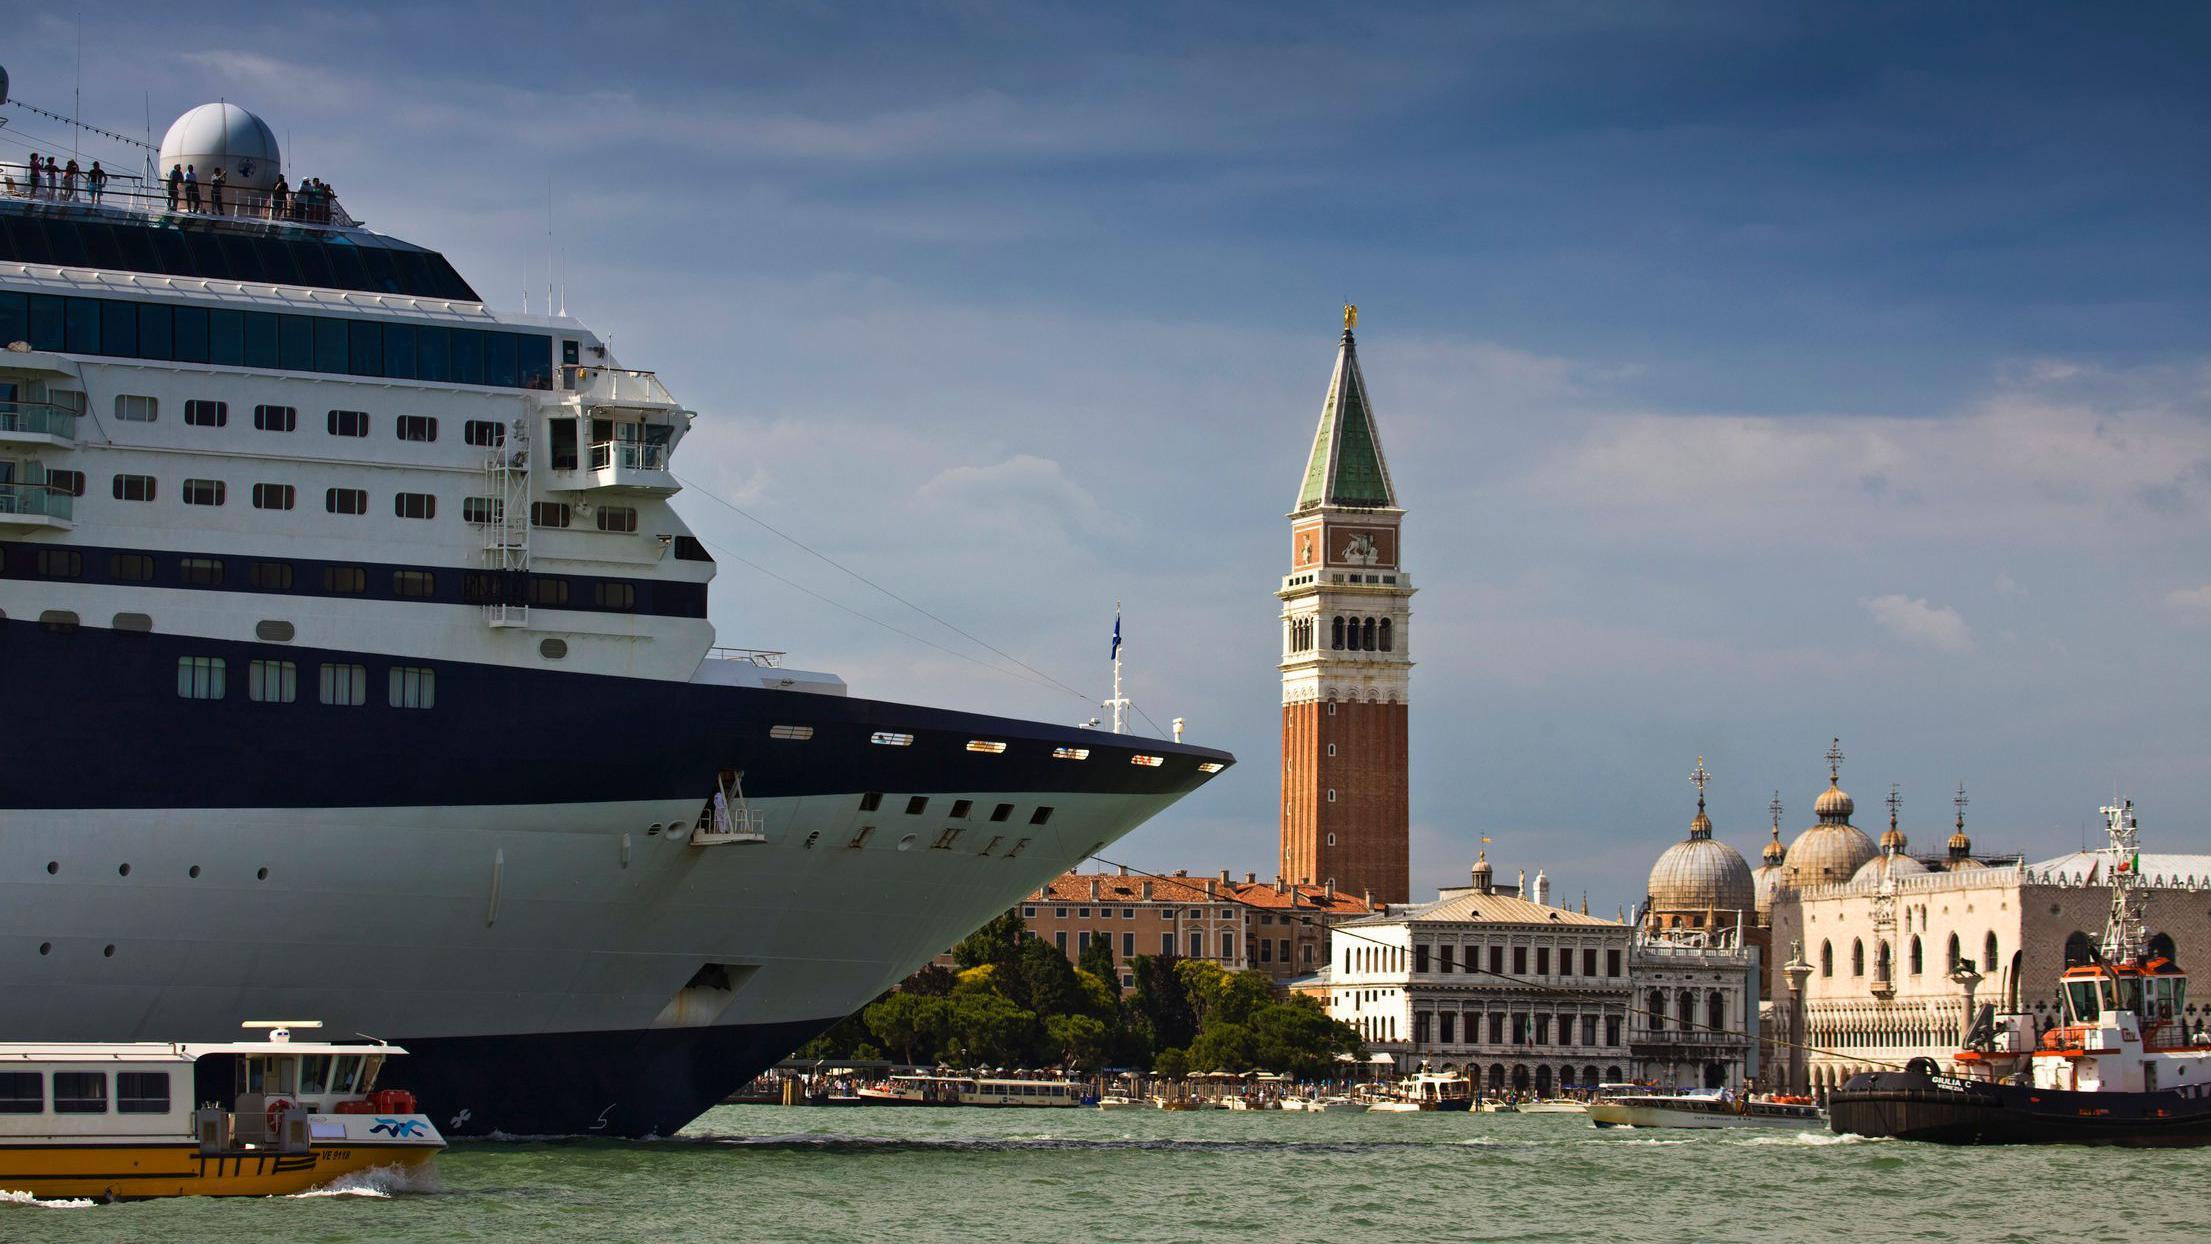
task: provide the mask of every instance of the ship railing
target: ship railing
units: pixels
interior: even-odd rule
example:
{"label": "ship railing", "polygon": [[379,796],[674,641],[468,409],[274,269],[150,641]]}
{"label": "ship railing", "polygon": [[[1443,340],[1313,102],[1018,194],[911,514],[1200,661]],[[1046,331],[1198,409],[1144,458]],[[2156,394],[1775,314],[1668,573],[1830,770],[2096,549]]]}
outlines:
{"label": "ship railing", "polygon": [[73,522],[73,496],[68,492],[51,488],[43,484],[7,483],[0,485],[0,514],[51,518]]}
{"label": "ship railing", "polygon": [[724,646],[714,646],[709,649],[709,659],[745,661],[763,668],[778,668],[787,654],[783,651]]}
{"label": "ship railing", "polygon": [[315,228],[352,229],[362,227],[332,196],[291,189],[280,209],[269,191],[226,185],[220,211],[215,208],[212,183],[204,178],[198,182],[199,210],[192,210],[181,185],[173,204],[164,178],[149,182],[141,174],[109,172],[106,187],[95,196],[82,171],[73,182],[64,176],[60,185],[51,184],[41,170],[37,192],[33,195],[27,163],[0,161],[0,195],[13,200],[93,213],[188,219],[222,219],[270,222]]}
{"label": "ship railing", "polygon": [[40,434],[64,438],[73,438],[77,409],[52,403],[28,401],[0,401],[0,433]]}
{"label": "ship railing", "polygon": [[565,364],[560,368],[561,389],[576,393],[585,406],[626,406],[644,409],[671,408],[679,405],[654,371],[605,366]]}
{"label": "ship railing", "polygon": [[664,443],[641,441],[616,440],[593,443],[590,447],[590,469],[595,471],[613,468],[633,470],[666,471],[668,467],[668,446]]}

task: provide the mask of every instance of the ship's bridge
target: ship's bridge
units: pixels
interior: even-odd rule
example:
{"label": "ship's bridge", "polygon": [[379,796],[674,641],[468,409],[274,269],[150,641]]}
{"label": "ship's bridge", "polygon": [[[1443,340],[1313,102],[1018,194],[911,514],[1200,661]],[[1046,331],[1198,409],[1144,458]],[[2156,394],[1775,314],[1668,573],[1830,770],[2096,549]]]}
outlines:
{"label": "ship's bridge", "polygon": [[670,452],[695,415],[679,405],[653,372],[614,367],[569,364],[560,369],[560,397],[546,409],[546,486],[552,489],[670,495],[680,488],[669,468]]}

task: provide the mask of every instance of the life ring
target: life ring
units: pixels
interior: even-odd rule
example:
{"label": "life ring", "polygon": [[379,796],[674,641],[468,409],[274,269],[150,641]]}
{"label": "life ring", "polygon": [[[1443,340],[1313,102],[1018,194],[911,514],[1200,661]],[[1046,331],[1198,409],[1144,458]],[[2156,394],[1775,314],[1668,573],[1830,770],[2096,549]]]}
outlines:
{"label": "life ring", "polygon": [[266,1121],[269,1134],[274,1135],[280,1131],[283,1112],[295,1108],[295,1102],[279,1097],[268,1101],[266,1109]]}

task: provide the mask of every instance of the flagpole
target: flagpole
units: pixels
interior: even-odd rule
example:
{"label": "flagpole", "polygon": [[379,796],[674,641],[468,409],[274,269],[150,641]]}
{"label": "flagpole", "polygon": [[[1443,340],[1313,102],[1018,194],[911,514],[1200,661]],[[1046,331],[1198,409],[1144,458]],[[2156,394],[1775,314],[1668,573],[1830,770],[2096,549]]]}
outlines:
{"label": "flagpole", "polygon": [[1120,626],[1121,604],[1116,601],[1116,619],[1112,646],[1113,668],[1113,694],[1110,703],[1112,718],[1112,731],[1117,734],[1125,732],[1125,711],[1127,702],[1122,693],[1122,671]]}

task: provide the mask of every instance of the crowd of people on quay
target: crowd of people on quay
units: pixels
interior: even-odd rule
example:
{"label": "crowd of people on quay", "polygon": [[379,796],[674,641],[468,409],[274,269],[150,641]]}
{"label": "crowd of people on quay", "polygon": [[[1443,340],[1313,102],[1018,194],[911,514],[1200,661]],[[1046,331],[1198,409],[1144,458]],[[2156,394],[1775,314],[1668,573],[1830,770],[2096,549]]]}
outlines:
{"label": "crowd of people on quay", "polygon": [[[319,178],[305,178],[294,187],[282,173],[267,190],[230,187],[226,170],[218,166],[203,178],[195,164],[173,163],[159,183],[168,212],[201,215],[235,216],[326,225],[340,221],[343,215],[330,186]],[[74,157],[60,164],[55,156],[32,152],[23,165],[0,164],[0,182],[9,196],[55,202],[86,202],[96,207],[103,203],[111,177],[97,159],[84,169]]]}

